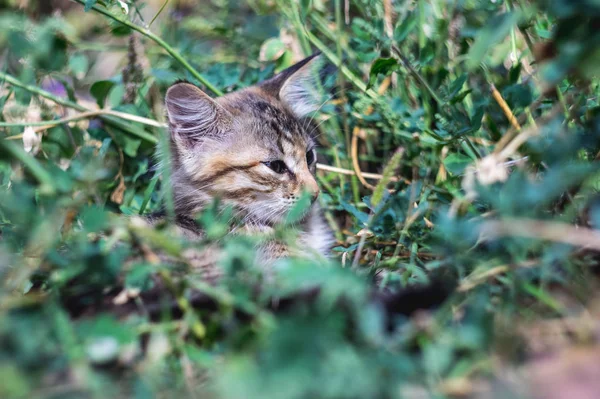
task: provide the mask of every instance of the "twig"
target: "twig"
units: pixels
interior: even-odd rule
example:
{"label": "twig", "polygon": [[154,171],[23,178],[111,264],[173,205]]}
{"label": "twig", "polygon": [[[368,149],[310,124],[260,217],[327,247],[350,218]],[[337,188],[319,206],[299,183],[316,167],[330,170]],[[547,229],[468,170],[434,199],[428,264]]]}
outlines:
{"label": "twig", "polygon": [[[0,71],[0,79],[14,86],[19,87],[32,93],[52,101],[60,105],[82,112],[91,112],[93,111],[77,103],[54,95],[38,87],[26,84],[12,76],[4,72]],[[100,117],[107,122],[123,130],[132,135],[154,144],[158,142],[157,138],[150,134],[142,130],[133,128],[132,126],[118,119],[113,115],[101,115]],[[122,114],[126,116],[130,114]]]}
{"label": "twig", "polygon": [[392,13],[393,11],[392,4],[391,0],[383,0],[384,16],[384,25],[386,33],[387,36],[391,39],[393,36],[393,32]]}
{"label": "twig", "polygon": [[77,110],[83,112],[90,111],[81,105],[63,98],[53,95],[53,94],[33,85],[29,85],[24,83],[12,76],[4,72],[0,71],[0,80],[5,81],[10,84],[14,86],[19,87],[28,91],[32,93],[48,99],[60,105]]}
{"label": "twig", "polygon": [[[375,187],[367,182],[364,177],[364,174],[360,168],[358,161],[358,136],[360,129],[356,126],[353,130],[351,142],[351,155],[353,168],[359,180],[363,185],[371,190],[375,190]],[[377,94],[381,95],[388,89],[391,80],[387,77],[382,83],[378,89]],[[365,115],[370,115],[373,111],[373,107],[369,106],[365,112]]]}
{"label": "twig", "polygon": [[[511,131],[516,133],[516,130],[512,129],[497,143],[493,153],[498,154],[500,159],[507,158],[517,151],[519,147],[529,139],[537,134],[539,130],[538,125],[534,125],[524,130],[520,131],[516,137],[509,134]],[[557,104],[538,122],[541,126],[546,123],[557,115],[561,110],[561,104]]]}
{"label": "twig", "polygon": [[[356,175],[356,172],[352,170],[336,167],[318,163],[317,165],[317,169],[330,172],[346,175]],[[383,175],[374,173],[364,172],[362,174],[364,178],[368,179],[379,180],[383,178]],[[394,182],[401,181],[405,182],[406,184],[410,184],[410,180],[404,178],[392,177],[391,176],[390,181]]]}
{"label": "twig", "polygon": [[[121,19],[114,15],[104,8],[93,4],[92,9],[97,12],[138,32],[152,40],[165,50],[187,70],[196,79],[200,82],[208,89],[218,96],[224,95],[222,94],[224,93],[214,86],[203,76],[186,60],[172,47],[161,38],[147,29],[137,25],[125,19]],[[71,0],[83,5],[85,5],[85,0]]]}
{"label": "twig", "polygon": [[[496,144],[493,153],[499,153],[515,136],[519,131],[512,126],[501,138]],[[529,107],[530,113],[537,109],[542,103],[545,97],[542,95],[532,103]],[[519,125],[525,122],[526,118],[527,118],[527,114],[522,114],[517,120]],[[554,115],[554,111],[549,114]],[[536,127],[538,125],[532,125]]]}
{"label": "twig", "polygon": [[505,115],[513,127],[516,131],[520,131],[521,127],[517,119],[514,115],[512,111],[502,96],[493,83],[490,83],[490,90],[493,97],[503,111]]}
{"label": "twig", "polygon": [[461,292],[465,292],[471,290],[490,278],[498,275],[503,274],[517,267],[528,268],[536,265],[540,262],[536,260],[530,260],[514,265],[503,265],[494,267],[486,270],[480,273],[473,273],[465,278],[460,284],[456,291]]}
{"label": "twig", "polygon": [[351,145],[351,156],[353,168],[356,174],[362,185],[366,187],[371,190],[375,190],[375,187],[366,181],[360,168],[358,160],[358,134],[360,130],[357,126],[353,130]]}
{"label": "twig", "polygon": [[481,239],[486,240],[507,236],[514,237],[523,237],[551,241],[581,247],[589,248],[600,251],[600,231],[558,222],[552,222],[536,220],[506,218],[501,220],[490,220],[482,223],[480,229]]}
{"label": "twig", "polygon": [[499,159],[502,160],[509,157],[517,151],[519,147],[527,141],[532,137],[538,134],[538,128],[532,127],[524,130],[505,146],[503,150],[499,154]]}
{"label": "twig", "polygon": [[[161,123],[154,120],[126,113],[110,110],[98,110],[96,111],[89,111],[69,117],[55,120],[50,120],[38,122],[18,122],[14,123],[6,122],[0,122],[0,128],[13,127],[38,127],[41,129],[35,129],[36,131],[42,131],[54,126],[103,115],[110,115],[118,117],[122,119],[137,122],[145,125],[162,128],[167,127],[167,124]],[[15,136],[11,136],[6,138],[9,139]]]}
{"label": "twig", "polygon": [[[363,234],[360,238],[360,240],[355,253],[354,256],[352,264],[352,268],[355,269],[358,267],[363,249],[366,242],[367,234]],[[368,219],[367,224],[366,222],[365,226],[367,229],[371,223],[373,219],[374,214],[371,212]]]}

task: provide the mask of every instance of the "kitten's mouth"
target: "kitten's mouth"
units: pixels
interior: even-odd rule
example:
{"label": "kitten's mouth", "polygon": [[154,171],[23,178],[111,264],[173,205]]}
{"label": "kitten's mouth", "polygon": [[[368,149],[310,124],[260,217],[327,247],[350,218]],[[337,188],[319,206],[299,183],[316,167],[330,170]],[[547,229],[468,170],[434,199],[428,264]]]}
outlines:
{"label": "kitten's mouth", "polygon": [[253,222],[262,225],[266,226],[271,227],[290,225],[296,225],[304,223],[310,215],[312,207],[312,204],[309,206],[299,210],[289,209],[281,214],[275,217],[264,218],[257,215],[251,216],[245,220],[248,222]]}

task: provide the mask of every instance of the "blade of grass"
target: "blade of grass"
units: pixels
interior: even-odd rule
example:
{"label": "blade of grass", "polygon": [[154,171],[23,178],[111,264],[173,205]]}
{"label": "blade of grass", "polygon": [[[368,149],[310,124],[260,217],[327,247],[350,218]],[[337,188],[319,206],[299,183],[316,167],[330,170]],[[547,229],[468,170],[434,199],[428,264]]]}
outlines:
{"label": "blade of grass", "polygon": [[149,28],[155,21],[163,11],[169,2],[169,0],[165,0],[165,1],[156,14],[152,19],[148,25]]}
{"label": "blade of grass", "polygon": [[553,298],[550,294],[543,289],[535,286],[528,282],[523,282],[522,286],[524,291],[536,298],[536,299],[556,312],[560,314],[564,314],[565,310],[564,306],[559,302]]}
{"label": "blade of grass", "polygon": [[0,142],[0,151],[3,150],[13,158],[21,162],[40,183],[41,185],[40,192],[48,194],[54,194],[56,191],[53,178],[35,158],[29,154],[22,148],[13,142],[3,139]]}
{"label": "blade of grass", "polygon": [[143,214],[147,206],[150,201],[151,197],[154,192],[155,187],[159,179],[159,176],[157,176],[152,179],[150,183],[144,192],[144,198],[139,211],[139,215]]}

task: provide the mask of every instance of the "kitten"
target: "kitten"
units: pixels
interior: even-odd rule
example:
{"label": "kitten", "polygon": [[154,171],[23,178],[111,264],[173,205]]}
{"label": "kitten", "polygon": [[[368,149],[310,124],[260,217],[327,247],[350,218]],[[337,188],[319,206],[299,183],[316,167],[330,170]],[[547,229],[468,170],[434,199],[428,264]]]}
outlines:
{"label": "kitten", "polygon": [[[331,233],[321,216],[317,200],[319,188],[315,179],[316,160],[315,143],[307,116],[321,105],[316,70],[319,66],[319,56],[311,56],[270,79],[251,87],[213,99],[191,83],[176,83],[168,89],[165,100],[169,125],[172,160],[172,186],[179,229],[189,238],[202,237],[192,220],[193,216],[217,199],[233,208],[242,224],[235,229],[253,233],[270,233],[277,224],[282,222],[305,191],[310,195],[312,205],[298,226],[299,234],[297,245],[289,246],[274,240],[261,244],[258,250],[258,263],[264,266],[279,258],[298,253],[292,247],[301,249],[304,255],[326,256],[333,240]],[[214,251],[207,250],[196,258],[205,267],[213,266],[218,256]]]}

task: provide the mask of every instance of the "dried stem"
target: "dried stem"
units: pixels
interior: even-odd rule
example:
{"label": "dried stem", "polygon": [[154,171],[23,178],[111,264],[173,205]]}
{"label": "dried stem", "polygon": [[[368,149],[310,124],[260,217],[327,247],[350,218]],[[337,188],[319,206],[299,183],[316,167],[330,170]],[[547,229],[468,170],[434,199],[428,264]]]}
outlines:
{"label": "dried stem", "polygon": [[[140,123],[149,126],[161,128],[167,127],[167,125],[154,120],[126,113],[110,110],[99,110],[95,111],[89,111],[85,112],[65,118],[54,120],[50,120],[38,122],[18,122],[12,123],[4,122],[0,122],[0,128],[13,127],[38,127],[34,130],[37,132],[42,131],[55,126],[80,120],[87,119],[99,116],[108,115],[118,117],[122,119]],[[17,138],[17,136],[11,136],[6,139],[12,139]]]}
{"label": "dried stem", "polygon": [[[32,93],[52,101],[60,105],[82,112],[91,112],[93,111],[77,103],[57,96],[38,87],[26,84],[12,76],[4,72],[0,71],[0,79],[14,86],[19,87]],[[150,134],[140,129],[136,129],[131,125],[120,120],[121,117],[116,118],[114,113],[113,115],[100,115],[101,118],[108,123],[113,125],[132,135],[149,142],[155,144],[158,142],[157,138]],[[27,124],[25,125],[18,125],[21,126],[31,126],[31,124]],[[122,114],[126,116],[130,114]]]}
{"label": "dried stem", "polygon": [[490,84],[490,89],[493,97],[500,107],[511,124],[516,131],[520,131],[521,127],[519,123],[513,113],[511,109],[495,86],[494,84]]}
{"label": "dried stem", "polygon": [[503,274],[513,269],[518,268],[529,268],[536,265],[540,262],[536,260],[530,260],[514,265],[503,265],[494,267],[486,270],[482,272],[475,272],[473,273],[463,280],[457,289],[460,292],[465,292],[470,290],[485,282],[490,278],[499,275]]}
{"label": "dried stem", "polygon": [[544,240],[597,250],[600,251],[600,231],[559,222],[554,222],[534,220],[506,218],[501,220],[491,220],[483,222],[480,229],[481,239],[488,240],[505,236],[530,238]]}
{"label": "dried stem", "polygon": [[375,190],[375,187],[366,181],[360,168],[358,160],[358,134],[360,130],[357,126],[353,130],[351,145],[351,155],[353,168],[356,174],[362,185],[366,187],[371,190]]}
{"label": "dried stem", "polygon": [[[317,169],[325,171],[330,172],[346,175],[356,175],[356,172],[352,170],[336,167],[318,163],[317,165]],[[363,172],[362,174],[364,178],[368,179],[379,180],[383,178],[383,175],[374,173]],[[402,181],[408,184],[411,182],[408,179],[395,177],[391,177],[390,181],[394,182],[398,181]]]}

